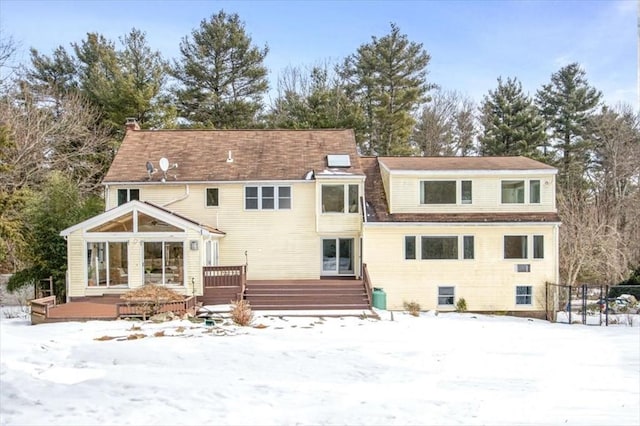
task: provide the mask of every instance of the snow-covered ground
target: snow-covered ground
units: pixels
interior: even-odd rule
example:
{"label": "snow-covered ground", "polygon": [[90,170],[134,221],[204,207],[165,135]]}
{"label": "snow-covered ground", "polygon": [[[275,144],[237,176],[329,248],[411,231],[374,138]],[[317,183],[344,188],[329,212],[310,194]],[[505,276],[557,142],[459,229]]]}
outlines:
{"label": "snow-covered ground", "polygon": [[256,317],[253,327],[211,326],[178,320],[159,324],[123,321],[29,325],[28,319],[0,318],[0,425],[65,425],[288,424],[367,424],[616,425],[640,425],[640,327],[597,327],[548,323],[544,321],[498,316],[423,313],[419,319],[402,313],[381,312],[381,320],[366,318]]}

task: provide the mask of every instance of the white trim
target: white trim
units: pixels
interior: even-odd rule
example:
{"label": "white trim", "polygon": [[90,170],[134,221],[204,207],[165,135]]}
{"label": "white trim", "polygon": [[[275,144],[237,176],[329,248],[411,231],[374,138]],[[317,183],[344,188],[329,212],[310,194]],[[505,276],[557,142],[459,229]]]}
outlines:
{"label": "white trim", "polygon": [[431,227],[454,226],[477,226],[494,227],[505,226],[507,225],[511,227],[516,226],[540,226],[559,225],[561,222],[553,222],[493,222],[489,223],[483,222],[369,222],[363,223],[363,228],[367,226],[376,227]]}
{"label": "white trim", "polygon": [[[293,185],[282,184],[252,185],[248,184],[243,186],[243,196],[242,200],[243,204],[243,211],[248,212],[252,212],[259,211],[263,212],[290,211],[294,211],[293,202],[294,204]],[[262,189],[268,187],[273,188],[273,208],[262,208],[263,198]],[[257,193],[256,197],[257,203],[257,208],[247,208],[247,194],[246,192],[247,188],[257,188]],[[289,196],[290,206],[287,208],[280,208],[280,188],[285,187],[289,188]]]}
{"label": "white trim", "polygon": [[[139,185],[143,186],[152,185],[172,186],[195,185],[211,185],[234,184],[276,184],[273,182],[281,182],[282,184],[303,183],[311,183],[315,181],[313,180],[299,179],[301,180],[245,180],[223,181],[211,181],[207,180],[203,181],[174,181],[163,183],[159,181],[130,182],[126,181],[110,182],[104,182],[101,184],[105,186],[128,185]],[[363,180],[364,176],[362,176]]]}
{"label": "white trim", "polygon": [[385,167],[385,169],[389,171],[390,175],[403,176],[423,176],[427,178],[430,176],[435,176],[458,175],[465,176],[472,180],[473,176],[488,176],[495,175],[499,176],[510,175],[536,176],[541,175],[557,175],[557,169],[537,169],[515,170],[502,169],[492,170],[480,170],[466,169],[462,170],[458,169],[444,170],[409,170],[389,169]]}
{"label": "white trim", "polygon": [[330,180],[337,180],[342,179],[346,181],[353,181],[355,180],[360,181],[364,181],[367,177],[363,175],[332,175],[328,174],[326,175],[316,174],[316,179],[317,181],[321,181],[325,179]]}
{"label": "white trim", "polygon": [[[162,210],[154,206],[137,200],[133,200],[125,204],[118,206],[61,231],[59,235],[65,237],[79,230],[83,230],[85,235],[90,234],[87,229],[93,228],[108,221],[119,217],[129,213],[134,213],[134,229],[137,230],[136,213],[139,212],[155,217],[175,227],[182,228],[185,232],[187,229],[199,231],[201,235],[214,235],[201,226]],[[129,233],[118,233],[121,235]]]}

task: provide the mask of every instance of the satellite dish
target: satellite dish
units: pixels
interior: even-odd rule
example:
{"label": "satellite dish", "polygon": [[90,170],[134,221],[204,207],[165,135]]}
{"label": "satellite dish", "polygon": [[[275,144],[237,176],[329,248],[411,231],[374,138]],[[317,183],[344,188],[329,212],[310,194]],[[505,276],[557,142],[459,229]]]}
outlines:
{"label": "satellite dish", "polygon": [[148,173],[150,174],[154,173],[155,170],[153,165],[151,161],[147,161],[146,164],[146,168]]}
{"label": "satellite dish", "polygon": [[169,169],[169,162],[167,158],[163,157],[159,160],[159,166],[162,171],[165,172]]}

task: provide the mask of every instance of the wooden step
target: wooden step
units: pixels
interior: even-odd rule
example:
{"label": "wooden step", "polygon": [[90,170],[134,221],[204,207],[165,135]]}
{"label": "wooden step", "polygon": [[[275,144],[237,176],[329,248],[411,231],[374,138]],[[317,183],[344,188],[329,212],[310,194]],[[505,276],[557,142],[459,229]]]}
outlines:
{"label": "wooden step", "polygon": [[321,288],[298,289],[282,288],[255,288],[251,287],[246,289],[244,293],[247,294],[304,294],[315,295],[313,294],[323,295],[328,294],[341,295],[366,294],[363,287],[357,288],[327,288],[329,289]]}
{"label": "wooden step", "polygon": [[246,299],[251,305],[260,304],[292,304],[299,303],[303,304],[307,303],[320,304],[324,303],[329,304],[339,304],[344,303],[348,304],[355,303],[367,303],[367,298],[359,296],[351,297],[318,297],[298,296],[287,295],[283,296],[247,296]]}
{"label": "wooden step", "polygon": [[252,310],[370,310],[371,308],[365,303],[361,304],[301,304],[289,305],[279,304],[267,305],[269,304],[261,305],[251,305]]}

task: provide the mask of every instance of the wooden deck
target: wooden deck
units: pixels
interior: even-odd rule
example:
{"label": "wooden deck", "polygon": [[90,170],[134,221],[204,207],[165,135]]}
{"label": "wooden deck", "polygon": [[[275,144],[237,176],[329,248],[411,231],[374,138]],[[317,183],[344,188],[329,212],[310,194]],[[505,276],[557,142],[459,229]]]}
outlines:
{"label": "wooden deck", "polygon": [[248,301],[254,310],[366,310],[371,309],[372,299],[372,292],[366,266],[363,265],[363,279],[337,277],[314,280],[246,280],[246,267],[204,267],[203,272],[204,295],[196,297],[189,297],[177,302],[166,302],[160,305],[148,301],[132,302],[124,302],[118,295],[75,298],[68,303],[57,305],[53,296],[36,299],[31,302],[31,311],[32,323],[70,321],[111,320],[123,317],[138,317],[146,319],[150,314],[170,311],[180,315],[186,312],[196,313],[196,301],[203,305],[228,304],[242,297]]}
{"label": "wooden deck", "polygon": [[88,297],[62,304],[55,304],[55,296],[31,300],[31,316],[32,324],[55,322],[101,320],[112,320],[132,317],[145,319],[156,313],[173,312],[179,315],[189,312],[195,315],[196,305],[195,297],[188,297],[181,301],[177,301],[157,303],[146,301],[125,302],[117,297]]}

